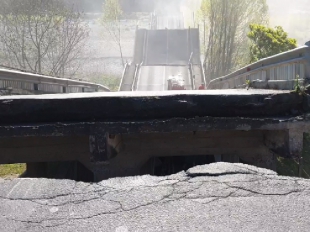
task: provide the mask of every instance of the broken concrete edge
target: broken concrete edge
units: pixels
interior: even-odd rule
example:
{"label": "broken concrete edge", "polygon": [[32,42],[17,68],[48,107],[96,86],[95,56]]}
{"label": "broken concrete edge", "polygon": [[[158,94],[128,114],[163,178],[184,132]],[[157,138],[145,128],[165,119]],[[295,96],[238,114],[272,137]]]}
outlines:
{"label": "broken concrete edge", "polygon": [[238,163],[234,163],[216,162],[218,163],[214,163],[207,165],[203,165],[194,167],[189,169],[185,172],[187,176],[191,177],[192,178],[203,176],[219,176],[226,175],[245,174],[266,175],[278,175],[276,172],[271,170],[267,169],[260,168],[245,164]]}
{"label": "broken concrete edge", "polygon": [[[97,231],[99,227],[103,231],[207,231],[242,231],[255,231],[259,228],[267,232],[272,228],[277,228],[281,231],[292,230],[298,226],[299,231],[309,231],[309,219],[308,221],[309,209],[310,180],[274,175],[267,175],[264,171],[252,174],[245,174],[243,169],[240,175],[236,169],[234,175],[205,176],[193,178],[188,176],[183,172],[170,176],[158,177],[148,175],[119,178],[115,178],[95,183],[80,182],[64,179],[60,180],[50,179],[28,179],[0,180],[0,216],[0,224],[4,231]],[[232,168],[238,168],[239,164],[230,164]],[[224,175],[226,170],[221,171]],[[206,165],[204,169],[209,169]]]}
{"label": "broken concrete edge", "polygon": [[70,99],[93,98],[111,98],[115,97],[128,98],[137,97],[142,98],[151,97],[149,98],[157,97],[174,96],[178,95],[181,96],[188,95],[186,96],[197,95],[224,95],[228,96],[241,95],[267,95],[286,94],[292,91],[284,90],[258,89],[249,90],[241,89],[220,89],[218,90],[204,90],[196,91],[198,90],[174,91],[131,91],[109,92],[102,92],[80,93],[69,93],[65,95],[63,94],[34,95],[5,96],[0,96],[0,100],[13,100],[28,99],[32,100],[47,99]]}
{"label": "broken concrete edge", "polygon": [[308,98],[300,94],[287,91],[259,90],[260,91],[248,90],[227,90],[225,91],[187,91],[178,91],[174,93],[161,92],[132,94],[131,92],[104,94],[78,94],[67,96],[60,95],[38,96],[4,97],[0,98],[0,116],[2,125],[21,123],[39,123],[68,122],[123,121],[148,120],[163,120],[171,118],[214,117],[247,117],[251,118],[264,117],[282,117],[295,116],[309,112],[309,107]]}
{"label": "broken concrete edge", "polygon": [[164,120],[153,120],[119,121],[78,122],[66,122],[44,123],[20,124],[16,124],[0,125],[0,138],[17,137],[48,136],[93,135],[100,133],[106,132],[114,134],[143,133],[158,133],[173,132],[196,131],[225,130],[239,130],[243,131],[256,130],[279,130],[297,128],[305,131],[309,130],[310,114],[306,114],[295,117],[271,118],[267,118],[225,117],[205,117],[183,118],[172,118]]}
{"label": "broken concrete edge", "polygon": [[[278,176],[278,173],[269,169],[261,168],[245,164],[239,163],[235,163],[218,162],[205,165],[196,166],[189,169],[178,173],[167,176],[162,176],[142,175],[138,176],[118,177],[114,177],[97,182],[103,185],[112,181],[116,180],[120,180],[120,182],[128,183],[128,181],[132,180],[134,181],[138,177],[149,177],[157,179],[162,179],[162,178],[171,180],[175,177],[192,178],[201,177],[216,177],[230,175],[247,175],[272,176]],[[0,178],[0,183],[4,181],[11,181],[17,178]],[[37,179],[35,178],[21,178],[24,179]],[[46,179],[45,177],[40,179]]]}

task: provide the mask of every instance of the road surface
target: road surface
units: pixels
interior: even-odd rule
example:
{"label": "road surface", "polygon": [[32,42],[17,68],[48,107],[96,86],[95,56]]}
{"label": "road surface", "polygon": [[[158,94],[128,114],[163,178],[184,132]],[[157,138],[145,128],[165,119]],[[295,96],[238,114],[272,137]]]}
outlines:
{"label": "road surface", "polygon": [[187,90],[191,90],[192,88],[191,82],[188,71],[188,67],[186,66],[142,66],[140,70],[139,75],[137,81],[137,86],[136,91],[163,91],[168,90],[168,80],[169,76],[181,74],[185,82],[185,86]]}
{"label": "road surface", "polygon": [[[122,83],[120,90],[123,91],[163,91],[168,90],[168,76],[181,74],[184,80],[186,89],[189,90],[196,89],[204,82],[202,76],[200,65],[199,29],[184,29],[183,14],[165,15],[157,15],[157,26],[158,30],[149,30],[141,29],[136,32],[135,50],[133,62],[125,74]],[[193,76],[195,76],[194,87],[193,87],[188,68],[189,60],[193,65]],[[135,70],[135,65],[139,65],[141,68],[137,73]]]}
{"label": "road surface", "polygon": [[33,232],[40,231],[104,231],[108,232],[157,231],[267,231],[309,231],[310,225],[310,180],[277,176],[274,172],[240,164],[214,163],[214,164],[193,168],[185,172],[166,177],[160,177],[142,176],[112,179],[98,183],[84,183],[65,180],[29,179],[0,180],[0,219],[1,231],[29,231]]}

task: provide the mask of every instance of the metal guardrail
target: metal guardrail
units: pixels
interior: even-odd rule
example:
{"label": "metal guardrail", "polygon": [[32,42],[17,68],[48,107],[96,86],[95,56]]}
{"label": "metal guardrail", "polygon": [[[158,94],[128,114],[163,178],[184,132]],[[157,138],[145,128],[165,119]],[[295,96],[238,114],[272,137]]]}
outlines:
{"label": "metal guardrail", "polygon": [[[208,84],[208,89],[228,89],[243,88],[247,81],[260,81],[264,82],[273,81],[290,81],[295,80],[297,76],[301,79],[306,79],[310,78],[310,47],[306,45],[298,48],[263,59],[255,63],[249,65],[226,76],[214,79]],[[281,86],[278,88],[281,89]]]}
{"label": "metal guardrail", "polygon": [[121,91],[121,90],[123,86],[125,76],[126,77],[128,69],[130,65],[126,62],[122,75],[121,81],[119,86],[119,90],[117,91]]}
{"label": "metal guardrail", "polygon": [[191,88],[192,90],[196,90],[196,88],[193,72],[193,66],[190,62],[188,65],[188,70],[191,83]]}
{"label": "metal guardrail", "polygon": [[139,73],[140,69],[143,64],[143,62],[140,64],[136,64],[135,69],[134,77],[131,89],[131,91],[136,91],[138,79],[139,77]]}
{"label": "metal guardrail", "polygon": [[72,80],[68,79],[52,77],[24,72],[12,70],[4,69],[0,69],[0,89],[15,89],[24,90],[32,92],[45,93],[67,93],[90,92],[106,92],[110,91],[106,86],[101,85],[88,82]]}
{"label": "metal guardrail", "polygon": [[201,76],[202,82],[202,83],[205,87],[207,84],[206,77],[205,76],[205,72],[201,61],[200,64],[200,70],[202,77]]}

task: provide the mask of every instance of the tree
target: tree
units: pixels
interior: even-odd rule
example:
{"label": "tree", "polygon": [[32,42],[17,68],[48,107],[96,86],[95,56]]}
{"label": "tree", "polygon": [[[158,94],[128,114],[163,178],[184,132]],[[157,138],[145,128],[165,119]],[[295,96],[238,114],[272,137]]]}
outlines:
{"label": "tree", "polygon": [[201,40],[204,42],[204,59],[203,64],[206,76],[212,79],[225,75],[246,64],[249,62],[248,43],[247,32],[249,23],[258,23],[263,24],[268,22],[268,8],[265,0],[202,0],[201,7],[198,13],[199,17],[200,25],[202,24],[203,36],[206,38]]}
{"label": "tree", "polygon": [[121,41],[121,17],[123,13],[121,9],[121,6],[119,0],[105,0],[105,2],[103,5],[103,15],[101,19],[101,23],[104,27],[110,36],[112,40],[117,46],[119,50],[122,62],[123,67],[125,66],[125,62],[124,62],[122,46]]}
{"label": "tree", "polygon": [[251,41],[250,52],[251,62],[255,62],[261,59],[283,52],[293,49],[297,47],[297,39],[288,38],[288,34],[285,32],[281,26],[277,26],[273,29],[274,28],[269,28],[262,25],[254,24],[249,25],[250,31],[248,34],[248,37]]}
{"label": "tree", "polygon": [[203,45],[203,50],[206,50],[206,33],[208,21],[209,11],[210,6],[208,1],[202,1],[200,9],[198,12],[198,17],[201,22],[202,22],[203,26],[203,41],[202,39]]}
{"label": "tree", "polygon": [[81,55],[84,46],[89,34],[88,28],[83,22],[81,14],[73,9],[68,8],[62,0],[2,0],[0,12],[0,40],[1,48],[4,54],[4,58],[2,62],[9,66],[37,73],[63,77],[64,76],[70,76],[74,75],[79,67],[78,59]]}

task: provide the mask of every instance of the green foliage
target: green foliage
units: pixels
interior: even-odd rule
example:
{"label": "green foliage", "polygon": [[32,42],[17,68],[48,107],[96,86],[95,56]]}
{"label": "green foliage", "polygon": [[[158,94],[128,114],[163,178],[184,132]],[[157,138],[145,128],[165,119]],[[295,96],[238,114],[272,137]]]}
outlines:
{"label": "green foliage", "polygon": [[210,14],[211,6],[211,2],[207,0],[202,0],[200,8],[198,11],[198,19],[203,21],[208,19],[208,17]]}
{"label": "green foliage", "polygon": [[285,32],[281,26],[276,26],[274,29],[257,24],[252,24],[249,26],[250,30],[247,37],[251,40],[250,53],[251,58],[250,62],[255,62],[261,59],[293,49],[297,47],[297,39],[288,38],[288,34]]}
{"label": "green foliage", "polygon": [[[299,163],[298,159],[290,159],[279,157],[277,159],[277,171],[279,175],[288,176],[299,176]],[[309,134],[305,134],[304,139],[304,143],[303,141],[304,146],[302,154],[303,160],[302,171],[301,173],[303,178],[310,178],[310,136]]]}
{"label": "green foliage", "polygon": [[201,47],[205,56],[204,61],[204,67],[206,75],[211,79],[213,79],[227,74],[249,63],[250,58],[249,53],[249,47],[247,33],[249,25],[253,23],[260,24],[266,24],[269,18],[268,13],[268,8],[266,0],[202,0],[199,11],[197,13],[202,37],[201,39],[202,45]]}
{"label": "green foliage", "polygon": [[294,91],[298,93],[302,92],[301,91],[301,87],[299,81],[299,75],[297,75],[295,81]]}
{"label": "green foliage", "polygon": [[246,85],[248,90],[251,86],[251,81],[250,80],[246,80]]}
{"label": "green foliage", "polygon": [[105,2],[103,5],[103,14],[102,21],[104,22],[115,21],[119,21],[121,17],[123,12],[122,13],[121,6],[119,0],[105,0]]}
{"label": "green foliage", "polygon": [[297,75],[294,81],[295,82],[294,85],[294,90],[291,92],[296,93],[300,95],[305,95],[303,96],[307,95],[307,92],[309,88],[308,87],[307,85],[306,87],[304,82],[302,83],[300,83],[299,75]]}

